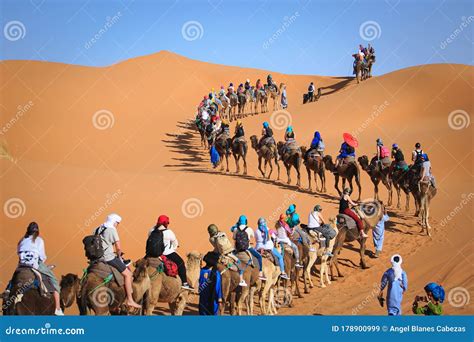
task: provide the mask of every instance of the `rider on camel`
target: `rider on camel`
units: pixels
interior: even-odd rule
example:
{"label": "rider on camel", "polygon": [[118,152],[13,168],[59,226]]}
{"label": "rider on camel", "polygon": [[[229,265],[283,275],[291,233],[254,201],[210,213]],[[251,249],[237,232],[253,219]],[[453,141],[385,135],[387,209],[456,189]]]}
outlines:
{"label": "rider on camel", "polygon": [[316,131],[312,140],[310,147],[306,152],[305,158],[305,160],[311,151],[315,151],[322,157],[324,157],[324,145],[323,140],[319,131]]}
{"label": "rider on camel", "polygon": [[356,222],[360,235],[360,237],[365,238],[369,237],[368,236],[364,231],[364,225],[362,221],[356,213],[352,210],[351,209],[349,205],[351,205],[355,206],[356,204],[350,197],[352,190],[349,188],[344,189],[344,190],[339,203],[339,213],[342,214],[346,215],[352,218]]}
{"label": "rider on camel", "polygon": [[340,154],[337,157],[335,167],[335,173],[337,172],[337,168],[342,164],[344,164],[344,160],[349,157],[355,158],[355,151],[354,147],[350,146],[347,142],[343,142],[341,145],[340,152],[339,150]]}
{"label": "rider on camel", "polygon": [[273,137],[273,132],[271,128],[270,127],[268,122],[263,122],[262,136],[259,141],[258,146],[258,147],[262,147],[260,146],[270,144],[272,143],[275,144],[275,141]]}
{"label": "rider on camel", "polygon": [[250,80],[248,79],[247,78],[244,86],[245,90],[249,90],[251,87]]}

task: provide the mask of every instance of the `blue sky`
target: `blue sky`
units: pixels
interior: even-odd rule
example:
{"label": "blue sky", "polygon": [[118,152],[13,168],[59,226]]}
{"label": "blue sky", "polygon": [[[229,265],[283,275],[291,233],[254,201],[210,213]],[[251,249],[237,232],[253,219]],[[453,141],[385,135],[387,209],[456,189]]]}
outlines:
{"label": "blue sky", "polygon": [[94,66],[106,66],[132,57],[150,54],[162,50],[169,50],[194,59],[224,64],[258,68],[293,74],[345,75],[351,72],[351,55],[360,43],[371,43],[376,49],[378,59],[373,74],[381,74],[409,66],[430,63],[454,63],[473,64],[473,52],[474,2],[467,0],[380,0],[266,1],[182,0],[176,1],[140,0],[0,0],[0,21],[2,32],[0,39],[0,60],[33,59]]}

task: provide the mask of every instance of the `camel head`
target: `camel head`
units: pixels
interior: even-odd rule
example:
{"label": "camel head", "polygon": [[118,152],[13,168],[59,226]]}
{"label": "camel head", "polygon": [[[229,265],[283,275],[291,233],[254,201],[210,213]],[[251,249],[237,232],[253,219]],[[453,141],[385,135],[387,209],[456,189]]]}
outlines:
{"label": "camel head", "polygon": [[330,171],[334,170],[335,165],[334,164],[331,155],[326,155],[323,157],[323,161],[325,165],[326,169],[328,169]]}
{"label": "camel head", "polygon": [[256,150],[257,150],[257,148],[258,142],[257,137],[256,135],[252,135],[250,138],[252,148]]}
{"label": "camel head", "polygon": [[360,157],[359,156],[358,161],[364,171],[367,171],[369,168],[369,164],[368,157],[365,155],[364,155]]}
{"label": "camel head", "polygon": [[60,292],[60,301],[62,309],[70,307],[73,303],[79,290],[80,284],[80,280],[76,274],[69,273],[61,277],[60,284],[61,291]]}
{"label": "camel head", "polygon": [[134,281],[140,282],[143,279],[148,277],[148,272],[147,268],[149,264],[148,260],[144,258],[138,260],[133,264],[135,268],[135,269],[133,273],[133,277]]}
{"label": "camel head", "polygon": [[202,259],[202,255],[198,252],[196,251],[192,251],[187,254],[186,266],[188,281],[192,286],[197,287],[200,273]]}

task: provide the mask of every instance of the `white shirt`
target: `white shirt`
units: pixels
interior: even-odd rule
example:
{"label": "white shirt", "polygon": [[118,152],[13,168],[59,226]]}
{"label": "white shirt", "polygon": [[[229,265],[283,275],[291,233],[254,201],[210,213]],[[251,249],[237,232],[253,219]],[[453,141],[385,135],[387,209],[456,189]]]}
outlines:
{"label": "white shirt", "polygon": [[321,220],[318,214],[318,212],[313,211],[311,212],[310,213],[308,219],[308,228],[315,228],[320,227],[321,223]]}
{"label": "white shirt", "polygon": [[[165,228],[164,226],[160,226],[158,229],[163,231],[163,240],[165,247],[165,249],[163,253],[164,256],[171,254],[175,252],[178,246],[178,241],[174,232],[169,229]],[[150,233],[154,230],[154,226],[152,229],[151,228],[148,235],[152,234]]]}
{"label": "white shirt", "polygon": [[257,250],[262,249],[267,250],[271,250],[275,247],[274,246],[273,242],[270,235],[269,233],[268,239],[264,244],[264,233],[258,229],[257,228],[255,232],[256,244],[256,248]]}
{"label": "white shirt", "polygon": [[20,242],[17,249],[20,264],[32,267],[36,269],[39,267],[39,262],[44,262],[47,258],[45,253],[44,242],[42,238],[38,236],[34,242],[32,235],[27,238],[23,238]]}

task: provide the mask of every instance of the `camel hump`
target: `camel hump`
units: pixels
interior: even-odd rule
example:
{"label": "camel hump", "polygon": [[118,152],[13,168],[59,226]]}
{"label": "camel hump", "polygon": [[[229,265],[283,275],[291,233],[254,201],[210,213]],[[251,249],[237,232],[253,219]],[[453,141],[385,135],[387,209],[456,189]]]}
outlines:
{"label": "camel hump", "polygon": [[349,216],[344,214],[338,214],[336,219],[337,225],[339,229],[343,227],[347,227],[349,229],[353,229],[357,228],[357,225],[355,220]]}

